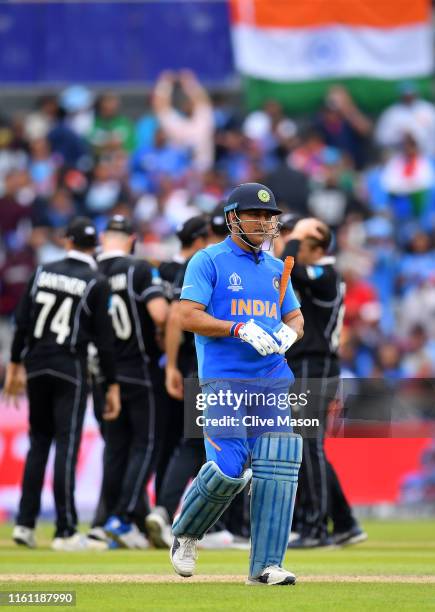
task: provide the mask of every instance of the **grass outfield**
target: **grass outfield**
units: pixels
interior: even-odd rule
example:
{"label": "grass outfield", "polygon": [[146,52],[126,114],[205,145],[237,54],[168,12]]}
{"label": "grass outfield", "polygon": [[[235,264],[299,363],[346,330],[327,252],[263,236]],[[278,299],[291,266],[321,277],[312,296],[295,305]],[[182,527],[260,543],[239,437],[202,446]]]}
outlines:
{"label": "grass outfield", "polygon": [[75,590],[77,598],[76,610],[148,610],[152,611],[181,610],[236,610],[240,611],[325,610],[385,610],[394,606],[398,610],[435,610],[435,521],[412,522],[367,522],[365,526],[369,534],[369,541],[358,546],[335,550],[293,551],[287,555],[286,566],[298,575],[298,585],[285,588],[246,587],[243,582],[248,562],[248,553],[240,551],[200,551],[196,581],[175,577],[170,565],[167,551],[118,551],[75,553],[56,553],[48,549],[52,528],[42,525],[37,534],[39,549],[33,551],[16,547],[10,540],[11,525],[0,526],[0,590]]}

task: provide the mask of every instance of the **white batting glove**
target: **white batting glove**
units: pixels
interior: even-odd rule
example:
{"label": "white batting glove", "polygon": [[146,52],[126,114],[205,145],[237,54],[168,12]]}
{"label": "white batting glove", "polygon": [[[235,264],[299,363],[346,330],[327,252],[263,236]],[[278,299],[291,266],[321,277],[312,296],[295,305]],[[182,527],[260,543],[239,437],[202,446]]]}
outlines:
{"label": "white batting glove", "polygon": [[297,339],[297,333],[285,323],[281,322],[273,329],[273,335],[278,339],[280,343],[278,353],[284,355],[294,343]]}
{"label": "white batting glove", "polygon": [[246,324],[241,323],[233,325],[230,332],[232,336],[237,337],[251,345],[260,355],[264,356],[279,352],[279,347],[277,341],[272,337],[273,330],[260,322],[257,322],[252,319]]}

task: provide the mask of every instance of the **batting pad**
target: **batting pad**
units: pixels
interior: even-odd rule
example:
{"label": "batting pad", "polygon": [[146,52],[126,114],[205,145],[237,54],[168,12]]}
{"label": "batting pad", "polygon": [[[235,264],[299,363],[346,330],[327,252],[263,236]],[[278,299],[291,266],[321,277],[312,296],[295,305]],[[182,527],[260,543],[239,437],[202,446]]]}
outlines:
{"label": "batting pad", "polygon": [[244,471],[240,478],[233,478],[225,475],[214,461],[210,461],[203,465],[197,476],[192,483],[183,502],[180,515],[175,519],[172,528],[173,534],[177,536],[188,536],[200,539],[216,522],[229,505],[236,494],[242,491],[253,475],[250,469]]}
{"label": "batting pad", "polygon": [[267,433],[258,438],[252,451],[252,469],[253,475],[251,497],[251,542],[250,577],[257,577],[263,569],[271,565],[281,566],[287,548],[292,520],[298,479],[298,473],[302,458],[302,449],[303,441],[300,435],[294,434]]}

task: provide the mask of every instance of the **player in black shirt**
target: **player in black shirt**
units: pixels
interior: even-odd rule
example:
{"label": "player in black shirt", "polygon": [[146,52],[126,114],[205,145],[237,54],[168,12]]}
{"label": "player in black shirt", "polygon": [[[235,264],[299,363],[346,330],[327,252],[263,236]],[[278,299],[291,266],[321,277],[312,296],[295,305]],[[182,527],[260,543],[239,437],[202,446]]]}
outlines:
{"label": "player in black shirt", "polygon": [[[183,402],[183,377],[193,376],[196,370],[196,357],[193,338],[193,334],[188,332],[184,333],[177,325],[179,301],[186,267],[191,258],[197,251],[206,247],[208,243],[210,225],[204,217],[198,215],[186,221],[177,233],[182,245],[183,253],[185,260],[179,266],[173,277],[172,284],[173,301],[171,305],[166,334],[166,353],[167,357],[166,370],[166,386],[170,396]],[[175,322],[173,326],[170,321]]]}
{"label": "player in black shirt", "polygon": [[[297,221],[290,233],[284,228],[286,243],[282,257],[292,256],[296,259],[291,275],[293,286],[300,302],[305,322],[303,338],[292,346],[286,356],[296,379],[294,393],[310,392],[310,398],[304,416],[320,418],[320,428],[304,435],[303,459],[299,475],[298,503],[295,518],[295,524],[299,537],[291,543],[291,547],[310,547],[337,544],[350,544],[366,539],[366,535],[359,526],[343,493],[334,469],[325,456],[324,441],[328,404],[335,398],[339,382],[340,366],[338,353],[340,334],[343,321],[345,286],[335,267],[335,258],[327,254],[331,239],[331,233],[328,227],[318,219],[310,218]],[[328,538],[327,525],[328,516],[332,519],[334,526],[333,538]]]}
{"label": "player in black shirt", "polygon": [[[199,248],[204,248],[209,229],[209,225],[203,216],[199,215],[190,218],[183,223],[177,230],[176,234],[181,244],[180,251],[174,255],[170,261],[162,262],[158,268],[159,275],[163,282],[165,294],[171,302],[174,298],[173,291],[174,282],[180,270],[185,267],[185,264]],[[198,244],[203,245],[198,248]]]}
{"label": "player in black shirt", "polygon": [[[178,296],[174,295],[174,282],[180,271],[185,269],[186,261],[198,250],[205,247],[207,243],[209,225],[203,216],[195,216],[184,222],[177,231],[177,236],[181,244],[180,252],[175,255],[171,261],[162,263],[158,270],[163,282],[163,286],[166,296],[170,302],[178,301]],[[165,390],[160,412],[160,426],[162,434],[159,440],[159,449],[156,470],[155,485],[156,497],[159,502],[161,487],[172,455],[182,436],[183,430],[183,403],[176,394],[168,394]],[[196,359],[189,347],[189,343],[182,341],[180,348],[180,367],[186,377],[191,370],[196,368]],[[165,334],[174,332],[173,325],[167,325]],[[166,388],[168,388],[168,372],[166,368]]]}
{"label": "player in black shirt", "polygon": [[26,372],[30,427],[30,446],[25,465],[20,505],[13,537],[16,542],[31,547],[35,547],[34,528],[40,508],[40,499],[46,465],[51,444],[56,443],[54,493],[57,517],[55,536],[51,547],[56,550],[75,550],[89,547],[90,543],[76,531],[77,517],[74,501],[75,470],[87,397],[86,364],[88,342],[92,341],[97,348],[102,370],[108,383],[105,416],[107,420],[115,419],[120,412],[119,387],[116,382],[112,327],[109,312],[110,289],[107,282],[98,272],[92,254],[96,245],[96,230],[89,219],[79,217],[72,221],[66,232],[68,253],[65,259],[38,267],[31,279],[16,312],[16,326],[5,384],[5,394],[15,396],[22,388],[24,379],[23,362]]}
{"label": "player in black shirt", "polygon": [[155,465],[156,453],[156,418],[160,406],[155,394],[154,379],[155,356],[158,352],[156,345],[156,328],[163,329],[167,316],[168,305],[160,286],[153,284],[151,265],[130,255],[135,236],[130,221],[121,215],[115,215],[109,221],[106,231],[101,235],[102,252],[97,258],[99,269],[109,281],[112,293],[110,308],[115,336],[115,348],[117,375],[121,388],[121,414],[117,420],[106,424],[104,437],[106,442],[104,458],[103,492],[108,518],[104,526],[105,533],[123,547],[144,548],[147,542],[135,524],[138,501],[144,496],[144,487]]}

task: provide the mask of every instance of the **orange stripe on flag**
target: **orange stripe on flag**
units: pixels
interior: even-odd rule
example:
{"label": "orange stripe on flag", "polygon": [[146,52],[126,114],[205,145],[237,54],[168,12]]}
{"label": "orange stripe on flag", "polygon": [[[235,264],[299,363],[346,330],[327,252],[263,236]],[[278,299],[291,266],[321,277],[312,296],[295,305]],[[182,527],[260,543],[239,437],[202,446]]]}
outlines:
{"label": "orange stripe on flag", "polygon": [[430,21],[430,0],[303,0],[299,2],[292,0],[230,0],[231,17],[233,24],[242,24],[254,26],[261,28],[288,28],[319,27],[337,24],[352,26],[383,28],[391,28]]}

